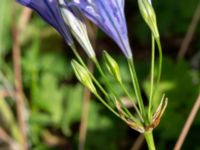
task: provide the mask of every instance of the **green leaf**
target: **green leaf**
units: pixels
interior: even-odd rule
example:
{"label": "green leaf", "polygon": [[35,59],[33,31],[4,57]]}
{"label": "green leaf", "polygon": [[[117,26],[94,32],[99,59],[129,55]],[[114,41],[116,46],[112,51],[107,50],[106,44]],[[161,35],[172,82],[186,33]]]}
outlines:
{"label": "green leaf", "polygon": [[83,92],[83,87],[79,84],[78,84],[74,86],[67,86],[65,90],[65,98],[66,96],[64,107],[63,106],[64,112],[62,118],[61,124],[61,128],[65,135],[69,136],[73,133],[72,132],[70,129],[71,125],[76,122],[79,122],[80,120],[82,108]]}
{"label": "green leaf", "polygon": [[51,116],[52,122],[56,123],[60,122],[61,117],[63,109],[62,108],[63,98],[63,94],[62,89],[59,89],[57,79],[51,74],[47,73],[43,73],[43,75],[41,78],[41,84],[37,88],[35,91],[35,95],[33,98],[33,104],[35,108],[48,112]]}
{"label": "green leaf", "polygon": [[12,13],[11,9],[12,5],[11,6],[12,2],[11,0],[3,0],[1,1],[0,10],[0,64],[1,66],[2,57],[6,57],[4,56],[6,55],[8,51],[11,46],[11,36],[10,31],[12,20]]}

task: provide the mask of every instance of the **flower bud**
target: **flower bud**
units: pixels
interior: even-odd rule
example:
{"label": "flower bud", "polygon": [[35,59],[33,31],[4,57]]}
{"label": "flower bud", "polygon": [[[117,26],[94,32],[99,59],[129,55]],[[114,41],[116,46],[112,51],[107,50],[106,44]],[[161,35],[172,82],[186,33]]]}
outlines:
{"label": "flower bud", "polygon": [[90,90],[91,90],[92,93],[96,93],[96,89],[93,84],[90,74],[87,69],[86,69],[77,62],[78,61],[72,60],[71,64],[75,73],[76,76],[80,82]]}
{"label": "flower bud", "polygon": [[116,61],[105,51],[104,52],[104,58],[106,65],[106,66],[109,71],[117,80],[117,81],[121,82],[121,78],[120,71],[119,67]]}
{"label": "flower bud", "polygon": [[151,30],[153,34],[156,39],[159,38],[159,34],[157,26],[156,15],[151,3],[151,0],[138,0],[139,9],[143,18],[148,25]]}
{"label": "flower bud", "polygon": [[87,54],[89,58],[93,58],[95,57],[95,53],[93,49],[88,36],[86,27],[83,16],[77,7],[73,6],[68,6],[64,0],[59,0],[59,2],[61,6],[61,13],[64,20],[66,24],[70,29],[73,35],[79,43],[83,48]]}

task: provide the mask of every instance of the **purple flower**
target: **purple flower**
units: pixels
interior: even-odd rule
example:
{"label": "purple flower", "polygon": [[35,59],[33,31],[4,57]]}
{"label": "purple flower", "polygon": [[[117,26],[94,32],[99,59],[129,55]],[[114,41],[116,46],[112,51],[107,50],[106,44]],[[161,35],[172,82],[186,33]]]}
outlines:
{"label": "purple flower", "polygon": [[132,58],[132,54],[128,38],[127,31],[126,22],[124,12],[124,0],[72,0],[71,4],[69,5],[74,5],[78,7],[84,14],[86,16],[99,27],[115,41],[122,50],[126,57],[128,58]]}
{"label": "purple flower", "polygon": [[74,44],[73,43],[73,42],[70,32],[63,19],[61,14],[59,4],[57,0],[17,0],[19,3],[32,9],[38,13],[44,20],[55,28],[64,38],[66,42],[70,45]]}

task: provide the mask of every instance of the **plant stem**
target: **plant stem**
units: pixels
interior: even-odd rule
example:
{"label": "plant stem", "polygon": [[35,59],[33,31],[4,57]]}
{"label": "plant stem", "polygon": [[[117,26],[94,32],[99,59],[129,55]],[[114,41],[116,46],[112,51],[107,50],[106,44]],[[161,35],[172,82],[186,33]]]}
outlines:
{"label": "plant stem", "polygon": [[106,107],[118,117],[121,118],[119,114],[110,106],[104,101],[98,93],[94,93],[94,94]]}
{"label": "plant stem", "polygon": [[135,68],[133,61],[133,59],[128,59],[129,70],[130,70],[132,81],[134,89],[136,96],[140,111],[143,116],[143,117],[145,121],[146,115],[146,114],[142,98],[140,89],[139,84],[137,77],[137,76]]}
{"label": "plant stem", "polygon": [[74,44],[70,46],[73,52],[77,58],[80,63],[86,68],[87,68],[85,64],[82,59],[78,53]]}
{"label": "plant stem", "polygon": [[143,119],[141,114],[135,103],[135,102],[132,96],[131,96],[122,82],[119,82],[119,83],[121,87],[124,91],[125,93],[131,101],[133,106],[135,109],[141,121],[144,122],[144,119]]}
{"label": "plant stem", "polygon": [[[121,100],[121,99],[114,90],[108,81],[105,74],[104,73],[97,59],[93,59],[93,61],[95,64],[102,77],[103,77],[106,83],[107,88],[109,88],[109,90],[113,93],[115,97],[119,102],[120,104],[123,108],[126,114],[136,122],[138,122],[137,118],[133,116],[125,106]],[[137,113],[139,113],[138,116],[139,114],[140,119],[143,120],[140,114],[136,106],[135,106]]]}
{"label": "plant stem", "polygon": [[156,38],[156,42],[158,47],[159,55],[159,60],[158,73],[157,80],[157,84],[159,84],[161,76],[162,70],[162,60],[163,58],[162,53],[162,49],[160,41],[160,38]]}
{"label": "plant stem", "polygon": [[151,120],[151,116],[152,102],[154,90],[154,77],[155,63],[155,40],[153,34],[152,35],[152,46],[151,53],[152,51],[151,58],[151,72],[150,87],[150,94],[149,99],[148,114],[149,120]]}
{"label": "plant stem", "polygon": [[[13,46],[12,51],[13,59],[14,75],[15,83],[15,87],[16,91],[15,92],[16,108],[16,112],[19,128],[20,133],[21,137],[20,138],[20,142],[21,150],[28,150],[28,145],[29,145],[27,140],[27,122],[26,111],[26,107],[23,95],[23,86],[21,62],[21,50],[19,36],[20,36],[19,27],[15,24],[13,24],[12,30]],[[13,13],[13,15],[15,19],[15,15]],[[12,11],[15,12],[15,11],[16,10]],[[15,20],[14,22],[16,22]]]}
{"label": "plant stem", "polygon": [[[99,94],[95,93],[93,93],[104,105],[118,117],[122,119],[116,111],[105,102]],[[98,87],[103,93],[106,97],[107,98],[109,98],[109,95],[108,94],[101,85],[96,79],[90,71],[88,69],[88,73],[89,72],[92,79]],[[75,45],[71,45],[71,48],[76,57],[81,64],[86,70],[87,68],[87,67],[82,59],[78,53],[76,49]],[[96,59],[96,58],[91,59],[93,60],[93,61],[97,66],[102,76],[105,78],[103,71],[101,69],[100,65],[99,65],[97,60]],[[127,112],[129,116],[136,122],[138,122],[137,118],[136,118],[128,111],[129,110],[125,108],[126,114]],[[123,104],[120,100],[120,104],[123,106],[122,104]],[[121,100],[119,98],[117,99]]]}
{"label": "plant stem", "polygon": [[144,135],[145,139],[147,143],[148,147],[149,150],[156,150],[154,142],[153,134],[152,131],[150,132],[145,132]]}
{"label": "plant stem", "polygon": [[194,104],[188,117],[183,128],[174,148],[174,150],[180,150],[188,133],[192,125],[195,118],[197,114],[200,109],[200,93],[198,97],[199,98],[197,98],[195,103]]}

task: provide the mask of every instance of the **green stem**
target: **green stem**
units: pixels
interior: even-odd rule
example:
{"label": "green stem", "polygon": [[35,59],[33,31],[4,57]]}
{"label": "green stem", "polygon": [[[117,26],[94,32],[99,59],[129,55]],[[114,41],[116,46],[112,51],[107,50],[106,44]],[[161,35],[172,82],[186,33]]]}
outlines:
{"label": "green stem", "polygon": [[87,68],[84,62],[78,53],[74,44],[70,46],[73,52],[77,58],[80,63],[86,68]]}
{"label": "green stem", "polygon": [[[133,121],[138,122],[137,118],[132,115],[127,108],[126,108],[121,100],[112,87],[108,81],[105,74],[104,73],[97,59],[93,59],[93,61],[95,64],[102,77],[103,77],[105,81],[107,86],[117,99],[124,110],[129,117],[133,119]],[[137,115],[142,116],[140,114]],[[139,112],[138,110],[137,112]]]}
{"label": "green stem", "polygon": [[152,131],[150,132],[145,132],[144,135],[145,139],[147,143],[148,147],[149,150],[156,150],[154,142],[153,134]]}
{"label": "green stem", "polygon": [[129,98],[132,102],[132,104],[136,111],[141,121],[144,122],[144,119],[143,119],[141,114],[139,110],[136,105],[134,100],[127,90],[123,83],[120,81],[119,82],[119,83],[121,87],[124,91],[125,93]]}
{"label": "green stem", "polygon": [[159,61],[158,72],[157,83],[157,85],[160,81],[162,70],[162,60],[163,58],[162,53],[162,49],[160,41],[160,38],[156,38],[156,42],[158,47],[159,55]]}
{"label": "green stem", "polygon": [[[126,122],[127,120],[123,117],[122,117],[110,106],[104,101],[98,93],[94,93],[94,94],[105,106],[119,118],[124,121]],[[140,124],[140,122],[137,121],[135,122]]]}
{"label": "green stem", "polygon": [[99,94],[95,93],[94,94],[106,107],[118,117],[121,118],[117,112],[103,100]]}
{"label": "green stem", "polygon": [[[107,98],[109,98],[108,94],[101,85],[96,79],[93,75],[93,73],[92,75],[88,69],[88,73],[89,72],[92,79],[98,87],[106,97]],[[82,59],[78,53],[76,49],[75,45],[71,45],[71,48],[73,52],[77,58],[78,60],[85,69],[87,69],[87,67]],[[101,98],[99,94],[95,93],[97,94],[94,93],[97,98],[111,111],[117,116],[120,118],[121,118],[117,112],[112,108]],[[133,116],[132,115],[128,110],[127,107],[125,110],[127,114],[128,112],[129,117],[130,117],[134,120],[132,121],[138,122],[137,118],[136,118]],[[97,63],[99,68],[100,66],[97,61],[96,58],[92,58],[93,62],[95,62],[96,65]],[[103,72],[101,69],[101,67],[100,69],[101,75]],[[121,105],[123,104],[121,103],[120,103]]]}
{"label": "green stem", "polygon": [[101,85],[91,73],[90,74],[90,75],[95,84],[96,84],[103,94],[108,98],[109,98],[108,94]]}
{"label": "green stem", "polygon": [[133,61],[133,59],[128,59],[128,63],[131,76],[134,89],[136,96],[140,111],[143,116],[144,120],[146,120],[145,117],[146,119],[146,115],[144,106],[142,98],[140,89],[139,84],[137,77],[136,71],[135,68]]}
{"label": "green stem", "polygon": [[149,99],[148,114],[149,120],[151,120],[151,116],[152,102],[154,90],[154,77],[155,63],[155,39],[152,33],[152,46],[151,53],[152,51],[151,58],[151,72],[150,87],[150,94]]}

